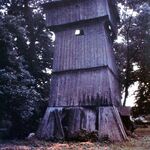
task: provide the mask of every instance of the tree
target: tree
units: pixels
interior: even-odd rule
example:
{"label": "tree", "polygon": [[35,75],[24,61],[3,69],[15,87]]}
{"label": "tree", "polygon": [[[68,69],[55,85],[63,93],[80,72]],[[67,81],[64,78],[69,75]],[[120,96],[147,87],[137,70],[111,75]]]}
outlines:
{"label": "tree", "polygon": [[[1,21],[0,28],[1,33],[0,36],[0,57],[1,55],[0,64],[0,92],[1,108],[1,112],[0,119],[6,119],[8,118],[12,123],[12,135],[14,135],[14,132],[18,131],[18,135],[15,136],[21,136],[25,133],[21,132],[19,132],[20,130],[22,131],[25,126],[23,124],[28,121],[31,116],[33,116],[37,108],[37,104],[41,99],[41,95],[36,90],[34,86],[35,86],[35,79],[30,74],[27,70],[28,66],[25,61],[23,56],[21,55],[19,50],[20,50],[18,45],[17,40],[21,41],[25,41],[25,39],[23,40],[25,32],[24,28],[21,27],[22,21],[21,19],[13,16],[8,16],[4,18],[2,16],[0,19],[0,23]],[[17,35],[20,34],[20,39]],[[17,36],[18,39],[16,39],[16,35]]]}
{"label": "tree", "polygon": [[34,6],[36,7],[32,1],[17,1],[13,0],[15,1],[5,3],[1,6],[1,10],[6,13],[1,13],[0,22],[0,86],[0,99],[1,103],[0,110],[0,120],[9,119],[12,123],[11,133],[14,136],[20,137],[25,136],[30,132],[36,131],[40,116],[43,116],[42,112],[45,111],[45,105],[47,104],[47,100],[49,96],[49,84],[50,74],[46,72],[46,68],[51,68],[52,59],[52,52],[51,35],[50,30],[46,28],[41,10],[40,9],[40,13],[36,13]]}
{"label": "tree", "polygon": [[43,97],[47,99],[49,96],[49,82],[50,74],[47,73],[46,69],[50,69],[52,66],[52,61],[53,53],[52,48],[53,50],[51,39],[51,30],[46,27],[44,18],[42,10],[39,4],[43,1],[25,0],[21,1],[15,0],[11,2],[9,6],[7,6],[7,11],[9,15],[16,15],[22,17],[25,21],[26,30],[27,48],[22,51],[22,53],[24,56],[29,66],[29,70],[32,75],[36,78],[37,86],[37,90],[41,93]]}
{"label": "tree", "polygon": [[140,69],[135,72],[135,74],[136,78],[139,83],[139,85],[136,98],[136,105],[134,108],[134,114],[137,115],[146,114],[150,114],[149,105],[150,107],[150,42],[149,44],[150,38],[150,9],[149,5],[146,5],[146,4],[142,6],[143,12],[140,16],[139,14],[138,22],[140,27],[140,32],[137,33],[137,37],[141,37],[142,38],[138,38],[138,46],[139,46],[141,51],[140,52],[138,57],[137,58],[138,65],[140,66]]}
{"label": "tree", "polygon": [[[148,73],[150,67],[148,67],[150,64],[149,58],[150,56],[149,50],[150,46],[148,40],[149,42],[149,30],[150,32],[149,26],[150,22],[149,13],[150,6],[149,8],[150,3],[147,1],[139,1],[141,0],[135,2],[134,0],[126,1],[120,1],[124,3],[123,4],[120,9],[124,9],[121,20],[120,34],[118,34],[122,37],[123,41],[123,42],[119,44],[117,44],[117,50],[116,54],[118,54],[117,59],[118,57],[118,62],[121,67],[120,67],[122,86],[123,84],[123,89],[125,90],[124,105],[126,104],[126,100],[128,96],[128,90],[131,84],[132,84],[137,81],[138,81],[139,85],[137,93],[137,102],[142,100],[141,96],[138,96],[142,94],[141,90],[143,90],[142,86],[143,82],[143,78],[145,80],[144,84],[149,84],[150,77]],[[139,69],[135,71],[134,68],[135,63]],[[147,102],[149,98],[149,97],[145,95],[147,98]],[[141,107],[140,105],[137,107]],[[146,74],[145,76],[143,75]]]}

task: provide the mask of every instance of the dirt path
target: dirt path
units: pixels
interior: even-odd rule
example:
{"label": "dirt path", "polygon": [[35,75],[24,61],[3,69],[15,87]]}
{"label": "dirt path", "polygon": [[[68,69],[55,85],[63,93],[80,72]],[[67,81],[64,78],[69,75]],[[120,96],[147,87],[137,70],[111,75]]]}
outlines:
{"label": "dirt path", "polygon": [[137,138],[130,138],[129,141],[121,143],[111,144],[103,143],[103,144],[96,142],[98,143],[85,142],[71,143],[56,143],[40,141],[8,141],[4,143],[0,143],[0,150],[150,150],[150,127],[148,128],[137,129],[136,134],[137,134]]}

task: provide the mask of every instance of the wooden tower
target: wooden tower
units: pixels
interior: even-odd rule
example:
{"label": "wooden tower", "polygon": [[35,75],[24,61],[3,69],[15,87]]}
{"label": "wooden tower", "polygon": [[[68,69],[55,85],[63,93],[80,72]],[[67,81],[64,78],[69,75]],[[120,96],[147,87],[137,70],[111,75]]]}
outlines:
{"label": "wooden tower", "polygon": [[112,45],[116,32],[116,25],[119,19],[116,7],[115,0],[55,0],[43,5],[46,15],[46,22],[50,29],[55,32],[56,36],[54,56],[52,77],[51,82],[51,91],[48,108],[38,130],[37,135],[39,138],[48,139],[64,139],[70,136],[74,133],[83,129],[87,130],[89,132],[97,130],[100,139],[107,136],[111,141],[119,141],[124,140],[127,138],[117,107],[121,107],[121,102],[120,89],[118,81],[118,77]]}

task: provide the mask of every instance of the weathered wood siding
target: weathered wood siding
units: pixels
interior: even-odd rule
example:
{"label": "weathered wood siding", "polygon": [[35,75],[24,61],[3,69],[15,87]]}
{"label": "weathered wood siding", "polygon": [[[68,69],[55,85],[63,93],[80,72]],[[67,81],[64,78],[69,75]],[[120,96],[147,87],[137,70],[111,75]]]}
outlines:
{"label": "weathered wood siding", "polygon": [[111,71],[108,71],[109,83],[111,95],[111,99],[113,104],[115,104],[115,106],[121,106],[121,88],[119,83],[118,78],[115,78],[117,77],[113,75]]}
{"label": "weathered wood siding", "polygon": [[[49,106],[46,111],[45,115],[38,130],[37,135],[39,138],[56,140],[54,139],[70,139],[76,132],[80,133],[82,128],[83,129],[88,132],[97,131],[99,140],[121,141],[127,139],[117,107],[121,106],[120,88],[117,75],[117,71],[113,54],[112,42],[113,38],[110,34],[110,32],[114,32],[114,30],[109,31],[110,22],[114,25],[116,24],[116,20],[114,6],[114,0],[61,0],[63,1],[48,3],[50,4],[45,6],[47,14],[47,24],[56,32],[56,43],[54,57],[53,71],[51,81],[51,92],[49,102]],[[84,35],[77,36],[74,34],[76,29],[83,30]]]}
{"label": "weathered wood siding", "polygon": [[[117,74],[114,56],[113,57],[113,52],[112,43],[108,37],[107,38],[106,31],[104,25],[105,20],[97,19],[99,20],[94,20],[87,22],[83,22],[82,24],[78,24],[75,26],[71,25],[69,28],[65,28],[61,31],[57,31],[56,34],[56,44],[54,55],[53,67],[53,71],[60,71],[78,69],[95,67],[104,66],[108,65],[112,70],[115,74]],[[75,33],[76,29],[80,29],[84,31],[84,35],[76,36]]]}
{"label": "weathered wood siding", "polygon": [[[109,16],[110,20],[115,27],[116,23],[116,19],[118,14],[115,13],[115,17],[111,15],[113,15],[113,13],[110,13],[110,7],[115,7],[116,9],[116,6],[111,4],[111,6],[107,3],[111,3],[108,1],[112,1],[112,0],[61,0],[63,1],[52,2],[48,4],[45,5],[46,19],[46,21],[48,26],[52,26],[66,24],[82,20],[92,19],[94,18],[106,16]],[[115,1],[113,0],[113,2],[112,2],[114,5]]]}
{"label": "weathered wood siding", "polygon": [[50,140],[59,139],[69,138],[77,132],[80,132],[82,128],[83,129],[87,131],[87,132],[98,131],[98,136],[99,140],[104,140],[119,141],[126,140],[127,138],[126,134],[123,127],[121,119],[118,112],[117,108],[113,107],[54,107],[48,107],[45,114],[44,118],[38,130],[37,134],[39,138]]}
{"label": "weathered wood siding", "polygon": [[101,106],[109,106],[113,105],[118,106],[120,105],[120,90],[117,79],[114,76],[110,70],[107,66],[98,68],[93,69],[81,70],[76,71],[53,74],[51,82],[51,94],[49,102],[49,106]]}
{"label": "weathered wood siding", "polygon": [[114,141],[122,141],[127,139],[127,136],[124,129],[121,118],[120,117],[119,113],[116,107],[99,107],[98,122],[99,120],[98,124],[99,138],[102,139]]}

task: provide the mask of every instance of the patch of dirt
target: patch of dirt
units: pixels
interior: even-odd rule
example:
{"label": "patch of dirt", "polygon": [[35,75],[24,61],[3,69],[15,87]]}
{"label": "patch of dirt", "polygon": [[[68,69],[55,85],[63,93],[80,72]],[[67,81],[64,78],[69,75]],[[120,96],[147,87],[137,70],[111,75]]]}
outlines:
{"label": "patch of dirt", "polygon": [[2,142],[1,140],[0,145],[0,150],[150,150],[150,127],[148,128],[140,128],[136,130],[137,137],[135,138],[129,138],[129,140],[125,142],[112,144],[95,142],[62,142],[58,143],[41,141],[36,140],[26,141],[14,141],[16,140]]}

